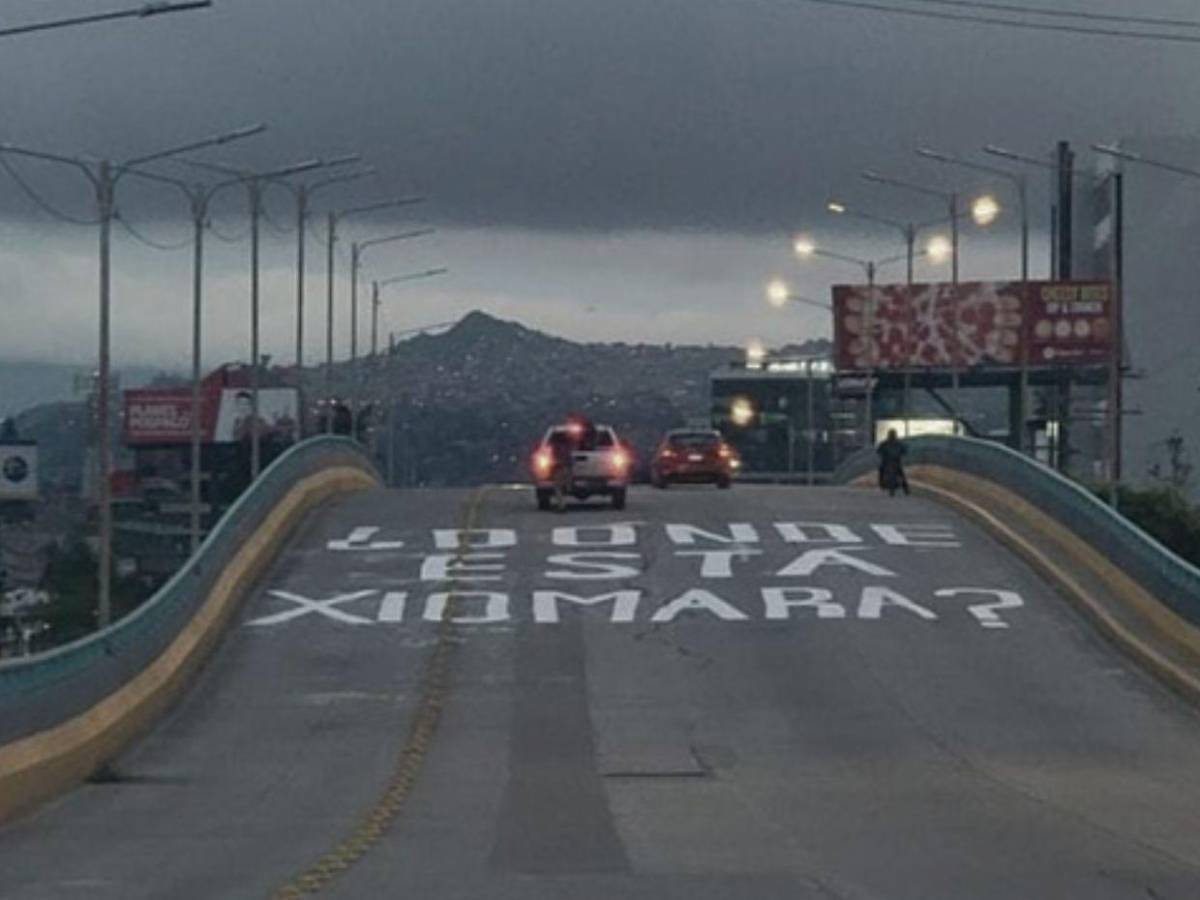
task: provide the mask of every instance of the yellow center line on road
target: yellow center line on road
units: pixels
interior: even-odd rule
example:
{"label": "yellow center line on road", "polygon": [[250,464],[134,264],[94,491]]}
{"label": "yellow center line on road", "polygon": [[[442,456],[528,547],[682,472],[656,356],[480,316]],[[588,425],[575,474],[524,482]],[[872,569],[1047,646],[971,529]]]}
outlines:
{"label": "yellow center line on road", "polygon": [[[286,900],[316,895],[363,858],[384,836],[401,811],[416,781],[421,766],[438,728],[448,691],[456,606],[454,599],[455,582],[451,581],[447,589],[450,596],[439,623],[436,644],[426,665],[422,687],[406,742],[399,755],[396,766],[379,797],[353,830],[313,864],[275,890],[271,896],[277,900]],[[460,556],[467,552],[470,531],[476,526],[480,508],[492,486],[486,486],[476,490],[465,508],[460,523],[460,537],[457,552]]]}

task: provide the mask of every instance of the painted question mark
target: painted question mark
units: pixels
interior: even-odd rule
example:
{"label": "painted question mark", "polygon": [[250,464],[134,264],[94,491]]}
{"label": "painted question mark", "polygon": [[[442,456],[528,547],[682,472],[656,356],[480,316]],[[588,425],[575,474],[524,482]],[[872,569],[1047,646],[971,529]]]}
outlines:
{"label": "painted question mark", "polygon": [[1020,595],[1012,591],[981,588],[948,588],[935,591],[935,597],[954,597],[964,594],[984,595],[997,598],[991,602],[968,605],[968,610],[978,621],[981,627],[997,629],[1008,628],[1009,624],[997,614],[999,610],[1016,608],[1024,606],[1024,601]]}

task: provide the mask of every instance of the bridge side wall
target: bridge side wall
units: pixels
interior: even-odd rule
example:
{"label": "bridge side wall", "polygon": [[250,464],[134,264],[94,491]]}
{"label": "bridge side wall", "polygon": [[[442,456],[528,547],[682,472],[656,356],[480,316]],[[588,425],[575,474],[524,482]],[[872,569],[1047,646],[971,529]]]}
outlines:
{"label": "bridge side wall", "polygon": [[112,759],[180,696],[220,638],[240,601],[309,510],[333,496],[379,485],[378,473],[358,445],[344,438],[320,437],[300,443],[273,463],[217,524],[194,557],[154,596],[134,612],[93,635],[46,653],[0,663],[0,822],[80,782]]}
{"label": "bridge side wall", "polygon": [[[1183,620],[1200,627],[1200,569],[1178,556],[1080,485],[1002,445],[984,440],[938,436],[921,436],[907,440],[909,451],[905,461],[910,467],[931,466],[962,472],[998,484],[1050,517],[1116,565]],[[876,471],[877,461],[873,451],[861,451],[845,461],[833,478],[838,483],[850,483]]]}

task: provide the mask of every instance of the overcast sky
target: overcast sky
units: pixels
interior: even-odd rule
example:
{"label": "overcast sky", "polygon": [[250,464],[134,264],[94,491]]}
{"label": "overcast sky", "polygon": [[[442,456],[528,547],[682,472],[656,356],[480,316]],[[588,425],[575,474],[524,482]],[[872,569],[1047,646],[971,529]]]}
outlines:
{"label": "overcast sky", "polygon": [[[398,218],[360,218],[344,226],[347,243],[419,224],[437,225],[437,236],[367,251],[365,280],[444,264],[453,271],[444,278],[388,289],[384,330],[443,321],[477,308],[574,338],[739,343],[754,335],[775,342],[829,334],[829,324],[818,310],[774,312],[762,302],[762,284],[773,274],[787,275],[805,293],[820,297],[854,271],[789,258],[789,233],[803,229],[832,249],[866,257],[902,250],[887,230],[845,226],[823,211],[831,195],[896,218],[927,219],[940,212],[932,201],[867,184],[857,174],[867,166],[965,191],[991,187],[1011,206],[1003,184],[921,161],[911,151],[920,143],[969,154],[987,141],[1043,154],[1061,137],[1085,144],[1118,136],[1197,132],[1200,45],[1147,43],[917,20],[783,0],[218,0],[210,11],[0,39],[0,141],[121,159],[254,121],[268,122],[269,133],[205,156],[262,167],[358,150],[378,171],[377,177],[324,192],[322,202],[345,206],[418,191],[429,199]],[[88,362],[95,354],[95,229],[60,223],[36,207],[0,171],[0,300],[7,315],[0,337],[2,357]],[[190,254],[150,250],[119,231],[114,245],[114,352],[117,363],[180,364],[187,354]],[[248,247],[210,237],[206,363],[246,354]],[[290,224],[288,196],[275,190],[263,239],[265,350],[290,360],[294,328],[294,237],[274,230]],[[121,207],[129,222],[158,242],[186,239],[181,204],[170,194],[122,184]],[[1015,223],[1011,215],[986,237],[968,229],[963,241],[964,276],[1016,276]],[[75,216],[89,213],[86,184],[69,172],[19,161],[20,172],[52,203]],[[1039,0],[1042,7],[1200,18],[1193,0]],[[131,0],[5,0],[0,25],[117,7]],[[317,231],[309,247],[310,359],[323,343],[324,264]],[[229,192],[217,205],[216,224],[228,238],[244,230],[244,196]],[[1034,180],[1035,225],[1044,232],[1048,199],[1042,178]],[[339,287],[339,349],[346,352],[344,281]],[[1033,272],[1044,270],[1044,240],[1038,238]]]}

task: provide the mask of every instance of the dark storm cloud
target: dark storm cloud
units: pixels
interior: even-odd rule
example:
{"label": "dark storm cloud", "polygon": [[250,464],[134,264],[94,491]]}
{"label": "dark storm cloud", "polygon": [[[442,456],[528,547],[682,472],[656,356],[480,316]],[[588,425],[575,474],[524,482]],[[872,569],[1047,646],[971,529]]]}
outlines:
{"label": "dark storm cloud", "polygon": [[[271,134],[214,156],[266,165],[359,149],[381,176],[358,195],[423,190],[431,199],[427,215],[449,224],[585,229],[674,228],[751,232],[780,231],[814,215],[831,192],[898,214],[913,213],[913,200],[860,184],[856,172],[869,164],[936,180],[949,174],[912,159],[911,148],[922,141],[965,152],[988,140],[1039,151],[1061,136],[1087,140],[1140,131],[1193,131],[1198,119],[1190,94],[1200,68],[1196,49],[910,21],[772,0],[361,0],[218,0],[213,11],[7,40],[0,44],[0,138],[81,152],[129,155],[244,122],[268,120]],[[6,2],[5,22],[98,7],[96,2]],[[38,184],[79,210],[79,194],[54,189],[63,176],[28,167]],[[9,213],[29,210],[0,175],[0,200]],[[1189,15],[1191,2],[1154,3],[1157,14]],[[1088,8],[1129,9],[1112,0]]]}

